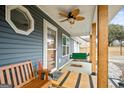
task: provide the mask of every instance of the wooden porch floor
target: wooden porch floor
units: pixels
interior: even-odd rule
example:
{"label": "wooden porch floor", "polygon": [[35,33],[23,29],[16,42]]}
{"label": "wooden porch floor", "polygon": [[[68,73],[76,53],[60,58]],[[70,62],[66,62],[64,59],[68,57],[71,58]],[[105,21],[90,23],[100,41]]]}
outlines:
{"label": "wooden porch floor", "polygon": [[[97,88],[97,74],[96,76],[88,74],[92,71],[89,71],[91,70],[90,66],[91,66],[91,63],[75,62],[71,61],[73,62],[71,62],[61,69],[62,74],[63,73],[58,79],[59,80],[52,80],[52,82],[53,86],[57,87],[70,88]],[[112,80],[108,79],[108,88],[117,88],[120,86],[116,83],[118,82],[116,81],[112,79],[110,79]],[[79,65],[83,64],[83,67],[82,68],[74,67],[70,67],[72,63],[73,65],[74,63]],[[90,70],[86,70],[86,68],[89,68]]]}
{"label": "wooden porch floor", "polygon": [[55,81],[54,79],[52,82],[53,86],[57,87],[70,88],[97,88],[97,80],[96,76],[89,75],[86,73],[79,73],[71,71],[60,71],[63,73],[62,76],[61,75],[59,79]]}

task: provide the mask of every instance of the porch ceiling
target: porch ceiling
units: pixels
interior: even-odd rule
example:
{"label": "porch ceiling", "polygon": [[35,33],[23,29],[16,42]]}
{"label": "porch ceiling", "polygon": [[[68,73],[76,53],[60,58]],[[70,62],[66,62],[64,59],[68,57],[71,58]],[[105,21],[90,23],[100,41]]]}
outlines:
{"label": "porch ceiling", "polygon": [[[84,36],[85,34],[85,36],[90,34],[90,31],[92,31],[91,29],[91,25],[92,23],[96,23],[97,21],[97,10],[96,5],[38,5],[39,8],[43,11],[50,17],[58,24],[63,28],[73,37]],[[75,8],[79,8],[80,10],[80,15],[85,17],[85,20],[77,22],[73,25],[70,25],[70,23],[66,21],[67,22],[60,22],[61,19],[65,19],[62,17],[60,17],[58,13],[61,11],[59,10],[63,10],[70,11]],[[110,5],[109,7],[108,14],[109,18],[108,16],[109,23],[112,19],[118,12],[123,6],[121,5]]]}
{"label": "porch ceiling", "polygon": [[[57,23],[62,27],[72,36],[77,36],[88,35],[91,29],[91,25],[93,21],[97,21],[93,19],[95,18],[94,15],[96,6],[94,5],[39,5],[41,6],[37,6],[49,16]],[[77,22],[73,25],[69,25],[71,24],[67,21],[63,22],[60,22],[61,19],[65,19],[62,17],[60,17],[58,13],[62,10],[71,11],[72,9],[76,9],[74,8],[79,8],[80,10],[80,14],[78,14],[86,18],[82,21]]]}
{"label": "porch ceiling", "polygon": [[[123,5],[109,5],[108,10],[108,20],[110,24],[111,21],[120,10],[120,9],[124,7]],[[79,37],[80,36],[77,37],[73,37],[74,40],[82,44],[85,43],[83,41],[84,39],[88,41],[90,40],[90,36],[83,36]],[[94,15],[93,22],[96,22],[97,18],[97,7],[94,14],[96,15]],[[82,37],[82,41],[81,39]],[[92,31],[92,30],[91,29],[91,31]],[[96,39],[96,41],[97,41],[97,40]]]}

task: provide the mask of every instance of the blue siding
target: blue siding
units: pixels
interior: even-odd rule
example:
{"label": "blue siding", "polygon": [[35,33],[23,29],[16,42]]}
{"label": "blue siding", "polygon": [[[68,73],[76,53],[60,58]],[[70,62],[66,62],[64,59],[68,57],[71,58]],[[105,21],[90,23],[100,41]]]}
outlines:
{"label": "blue siding", "polygon": [[[70,57],[70,55],[62,57],[62,34],[68,35],[69,37],[69,35],[64,32],[64,30],[60,30],[59,32],[58,30],[58,68],[62,66],[69,61]],[[74,45],[73,47],[74,44],[73,39],[70,38],[70,51],[69,49],[70,53],[70,54],[74,52],[74,47],[73,49]],[[59,61],[60,61],[60,62],[59,63]]]}
{"label": "blue siding", "polygon": [[71,55],[74,51],[74,41],[71,37],[70,39],[70,53]]}
{"label": "blue siding", "polygon": [[[68,36],[70,36],[66,31],[55,22],[47,15],[37,7],[35,6],[25,6],[30,12],[31,13],[33,18],[34,18],[35,24],[34,30],[31,34],[27,36],[19,34],[16,33],[6,21],[5,18],[5,6],[0,6],[0,66],[11,64],[17,63],[20,62],[27,60],[32,60],[34,66],[35,64],[36,66],[36,62],[40,60],[41,62],[43,59],[43,19],[45,19],[51,23],[58,28],[58,46],[57,51],[58,49],[58,56],[57,54],[58,60],[57,59],[58,64],[58,68],[65,64],[69,59],[69,57],[66,57],[62,58],[62,35],[63,33],[67,35]],[[61,62],[59,64],[59,60],[60,58]],[[70,49],[70,51],[73,51],[73,49]]]}
{"label": "blue siding", "polygon": [[35,65],[36,62],[40,60],[42,60],[43,56],[42,56],[43,54],[42,49],[43,51],[42,47],[43,41],[43,33],[42,28],[43,30],[42,26],[40,27],[39,25],[42,25],[42,20],[40,23],[38,19],[40,19],[36,14],[31,12],[31,13],[33,17],[35,16],[38,18],[34,18],[35,22],[35,27],[34,32],[33,32],[28,36],[23,35],[15,33],[15,32],[7,22],[6,23],[5,16],[5,6],[0,6],[0,66],[11,64],[24,61],[27,60],[32,60],[33,64]]}

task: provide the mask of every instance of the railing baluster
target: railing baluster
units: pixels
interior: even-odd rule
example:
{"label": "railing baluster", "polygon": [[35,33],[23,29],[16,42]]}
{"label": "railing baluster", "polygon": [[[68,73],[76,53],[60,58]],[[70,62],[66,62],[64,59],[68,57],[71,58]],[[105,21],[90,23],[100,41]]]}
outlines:
{"label": "railing baluster", "polygon": [[9,71],[9,69],[6,69],[6,75],[8,84],[10,84],[11,86],[12,83]]}
{"label": "railing baluster", "polygon": [[30,78],[32,78],[32,74],[30,66],[30,63],[28,63],[29,74]]}
{"label": "railing baluster", "polygon": [[17,80],[14,69],[14,66],[11,67],[11,68],[13,80],[14,86],[15,88],[17,85]]}
{"label": "railing baluster", "polygon": [[23,81],[24,83],[25,81],[26,80],[24,74],[25,76],[24,72],[23,65],[20,66],[22,75]]}
{"label": "railing baluster", "polygon": [[1,84],[5,84],[5,81],[3,71],[4,70],[0,69],[0,76]]}
{"label": "railing baluster", "polygon": [[19,80],[19,84],[21,84],[21,76],[20,75],[19,66],[16,67],[18,79]]}
{"label": "railing baluster", "polygon": [[33,66],[31,62],[30,64],[31,68],[30,66],[32,73],[32,77],[34,77],[34,75]]}
{"label": "railing baluster", "polygon": [[27,80],[29,80],[29,77],[27,67],[25,63],[24,66],[26,74]]}

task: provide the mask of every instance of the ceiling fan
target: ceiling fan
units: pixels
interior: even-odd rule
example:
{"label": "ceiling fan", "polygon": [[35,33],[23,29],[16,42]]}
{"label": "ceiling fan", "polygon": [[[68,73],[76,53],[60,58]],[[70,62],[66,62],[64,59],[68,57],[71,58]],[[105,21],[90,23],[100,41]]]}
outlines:
{"label": "ceiling fan", "polygon": [[76,20],[77,21],[81,21],[85,19],[84,17],[80,16],[79,15],[80,10],[79,9],[75,9],[73,10],[68,13],[67,13],[64,11],[59,12],[59,15],[63,17],[64,17],[66,18],[60,21],[61,22],[69,21],[70,24],[74,24]]}

